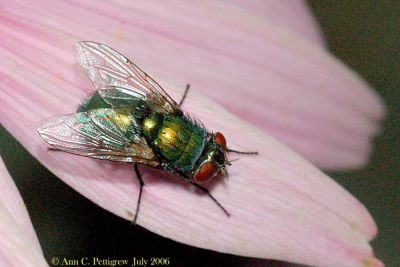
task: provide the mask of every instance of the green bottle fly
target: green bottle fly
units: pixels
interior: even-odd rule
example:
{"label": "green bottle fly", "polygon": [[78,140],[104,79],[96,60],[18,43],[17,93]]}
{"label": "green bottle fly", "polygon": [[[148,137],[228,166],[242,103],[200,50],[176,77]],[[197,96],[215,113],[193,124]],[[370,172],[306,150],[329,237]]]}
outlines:
{"label": "green bottle fly", "polygon": [[134,221],[136,221],[139,210],[142,191],[144,183],[138,168],[139,163],[176,174],[204,192],[228,215],[226,209],[210,194],[209,190],[198,183],[205,183],[220,174],[226,174],[226,166],[230,164],[226,156],[227,151],[245,154],[253,154],[257,152],[242,152],[228,149],[225,137],[219,132],[213,133],[206,130],[202,124],[193,120],[182,111],[180,107],[189,87],[179,105],[163,90],[159,84],[128,59],[114,50],[102,44],[91,42],[81,42],[75,45],[78,62],[85,70],[97,89],[95,93],[82,103],[75,114],[44,120],[38,127],[39,134],[54,148],[78,155],[108,160],[133,163],[136,174],[140,184],[140,188]]}

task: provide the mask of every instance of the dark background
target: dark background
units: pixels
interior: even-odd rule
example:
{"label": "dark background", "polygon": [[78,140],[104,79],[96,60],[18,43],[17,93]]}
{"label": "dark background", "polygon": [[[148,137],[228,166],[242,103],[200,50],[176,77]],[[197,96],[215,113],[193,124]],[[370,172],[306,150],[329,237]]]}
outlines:
{"label": "dark background", "polygon": [[[400,161],[399,152],[400,119],[399,114],[400,92],[398,87],[400,83],[400,55],[399,51],[400,29],[400,2],[380,0],[334,1],[322,1],[317,0],[309,2],[323,30],[331,51],[363,76],[381,95],[388,107],[388,115],[382,135],[377,138],[373,157],[370,163],[362,170],[344,173],[328,173],[367,206],[378,225],[379,235],[372,243],[378,258],[382,259],[388,266],[398,266],[400,260],[399,231],[400,222],[399,165]],[[226,255],[190,247],[162,238],[139,227],[133,227],[126,221],[103,210],[84,198],[67,186],[42,166],[17,143],[4,129],[0,127],[0,152],[25,201],[42,246],[46,259],[56,256],[68,257],[69,259],[94,256],[118,258],[126,258],[147,256],[170,257],[172,266],[235,266],[240,257]]]}

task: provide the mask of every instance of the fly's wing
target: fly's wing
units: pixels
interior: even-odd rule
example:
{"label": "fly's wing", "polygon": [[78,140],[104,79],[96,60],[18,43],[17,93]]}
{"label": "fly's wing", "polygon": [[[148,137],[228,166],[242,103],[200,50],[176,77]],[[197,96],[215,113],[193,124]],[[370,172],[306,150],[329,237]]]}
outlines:
{"label": "fly's wing", "polygon": [[98,109],[114,109],[118,110],[122,109],[130,111],[130,115],[139,120],[149,114],[150,109],[148,106],[145,95],[123,88],[113,86],[108,88],[97,90],[93,95],[83,102],[83,104],[78,108],[78,112],[82,112],[87,111]]}
{"label": "fly's wing", "polygon": [[[137,132],[139,128],[134,118],[122,110],[118,111],[111,109],[99,109],[48,119],[42,122],[38,127],[38,132],[44,140],[57,149],[74,154],[101,159],[124,162],[134,162],[141,163],[152,166],[157,166],[158,162],[154,158],[154,154],[151,148],[149,148],[144,138]],[[133,133],[127,136],[127,132]]]}
{"label": "fly's wing", "polygon": [[79,63],[86,71],[88,76],[92,81],[98,90],[104,88],[112,86],[121,87],[133,91],[145,94],[149,105],[152,110],[163,114],[180,113],[182,112],[178,105],[162,88],[159,84],[137,66],[128,59],[108,46],[99,43],[91,42],[80,42],[75,45],[76,56]]}

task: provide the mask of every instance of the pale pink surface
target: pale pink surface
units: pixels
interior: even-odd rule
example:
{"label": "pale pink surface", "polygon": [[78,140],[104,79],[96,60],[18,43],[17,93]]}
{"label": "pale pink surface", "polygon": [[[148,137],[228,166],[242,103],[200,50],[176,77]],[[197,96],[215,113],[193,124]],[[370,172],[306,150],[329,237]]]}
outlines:
{"label": "pale pink surface", "polygon": [[31,266],[33,267],[48,266],[43,256],[41,249],[24,204],[18,191],[1,158],[0,159],[0,266],[15,267],[25,266],[27,267]]}
{"label": "pale pink surface", "polygon": [[[232,147],[240,149],[259,149],[259,157],[244,157],[229,169],[230,176],[228,181],[215,184],[211,191],[234,215],[227,219],[209,199],[199,194],[195,194],[188,188],[150,172],[145,173],[146,187],[138,223],[150,230],[172,239],[192,245],[235,254],[284,260],[319,266],[367,266],[366,261],[372,266],[377,265],[367,241],[375,235],[377,229],[365,208],[330,179],[292,152],[258,130],[233,116],[216,104],[193,91],[184,106],[205,123],[209,128],[223,131]],[[3,34],[7,34],[7,41],[2,43],[1,56],[1,122],[35,156],[53,172],[78,191],[101,206],[120,216],[131,219],[137,195],[137,185],[131,166],[108,163],[61,153],[50,152],[35,131],[36,123],[47,116],[72,112],[87,93],[82,88],[92,86],[86,81],[72,72],[72,55],[53,43],[57,41],[72,44],[76,39],[67,35],[44,34],[26,26],[18,28],[18,22],[3,16],[0,28]],[[24,44],[24,41],[36,45],[35,50]],[[171,86],[166,86],[167,90],[177,96]],[[11,25],[20,31],[8,31]],[[11,53],[17,46],[19,53]],[[62,76],[57,76],[55,71],[60,71]]]}
{"label": "pale pink surface", "polygon": [[[36,124],[46,117],[73,112],[93,88],[82,71],[78,71],[71,52],[72,45],[83,37],[108,44],[131,58],[158,80],[175,99],[179,99],[186,81],[190,81],[196,90],[191,91],[183,107],[211,129],[223,132],[232,148],[248,150],[257,149],[261,154],[256,157],[242,157],[229,168],[230,179],[213,184],[212,192],[233,215],[227,219],[211,200],[174,180],[161,177],[158,173],[146,171],[144,177],[146,184],[138,223],[156,233],[187,244],[233,254],[289,261],[318,266],[382,266],[374,257],[368,242],[376,233],[375,224],[364,207],[337,184],[300,157],[259,130],[230,114],[219,105],[195,92],[202,89],[209,93],[211,89],[222,88],[217,94],[223,94],[228,108],[243,107],[246,100],[241,94],[242,83],[259,84],[250,73],[259,71],[254,65],[257,57],[251,58],[252,64],[243,65],[237,60],[157,36],[150,35],[148,29],[133,31],[127,40],[128,23],[93,14],[88,18],[88,11],[59,2],[43,6],[39,3],[19,10],[18,14],[32,19],[42,24],[11,16],[8,12],[17,14],[18,1],[6,5],[7,12],[0,13],[0,33],[2,37],[0,45],[0,118],[2,123],[27,149],[54,173],[75,189],[102,207],[124,218],[131,219],[138,192],[137,182],[131,166],[104,162],[46,150],[47,146],[36,133]],[[373,95],[364,88],[360,81],[323,52],[314,51],[317,47],[303,40],[290,38],[288,34],[266,28],[297,60],[296,64],[287,66],[300,81],[312,84],[317,77],[310,81],[302,76],[301,66],[318,63],[318,70],[326,67],[347,80],[340,82],[354,84],[354,92],[329,92],[324,91],[307,93],[307,90],[299,90],[297,108],[322,111],[319,120],[333,128],[326,132],[329,138],[335,139],[369,135],[378,127],[374,121],[382,115],[381,107]],[[344,148],[323,144],[311,151],[316,155],[325,149],[333,159],[347,154]],[[258,97],[268,98],[269,94],[248,88],[253,108],[265,110],[263,99],[257,106]],[[370,111],[359,101],[351,102],[344,93],[358,95],[372,107]],[[293,77],[274,75],[265,71],[264,76],[268,75],[287,86]],[[302,116],[293,126],[297,130],[308,127],[299,124],[307,117]],[[249,109],[242,114],[246,118],[258,119]],[[290,121],[278,111],[277,123]],[[309,139],[296,136],[295,140],[302,146]],[[240,31],[229,36],[235,40],[246,32]],[[347,161],[357,160],[357,155],[348,155]],[[119,8],[121,16],[127,17],[126,9]],[[211,25],[212,16],[201,25]],[[350,132],[336,130],[353,126]],[[108,9],[102,9],[102,1],[95,7],[113,13]],[[233,83],[228,77],[242,77]],[[240,105],[228,103],[238,98]],[[362,140],[357,144],[362,147],[368,141]],[[349,122],[345,117],[351,115],[355,118]],[[229,62],[235,66],[231,69],[226,67]],[[282,93],[283,87],[271,96]],[[260,45],[260,40],[252,39],[256,44]],[[342,147],[348,148],[344,138]],[[42,25],[53,25],[57,30]],[[244,24],[244,30],[253,25]],[[218,75],[211,70],[218,68]],[[328,101],[331,93],[333,101]],[[170,58],[172,51],[176,55]]]}
{"label": "pale pink surface", "polygon": [[[23,38],[23,45],[39,45],[29,42],[33,27],[39,22],[39,32],[45,24],[59,33],[59,38],[48,43],[57,48],[57,53],[69,53],[71,41],[67,41],[65,35],[74,36],[73,40],[92,40],[111,45],[126,54],[132,55],[135,62],[157,77],[174,82],[180,88],[190,82],[193,89],[215,99],[230,111],[274,136],[318,166],[327,169],[349,169],[359,167],[366,163],[370,155],[372,138],[380,129],[379,122],[384,114],[384,106],[369,86],[329,54],[316,38],[318,31],[314,19],[308,16],[309,10],[299,1],[269,1],[264,4],[260,1],[242,2],[238,5],[215,1],[192,3],[181,1],[163,1],[164,5],[151,1],[134,2],[130,1],[60,1],[56,3],[45,0],[30,2],[16,0],[1,6],[3,17],[13,14],[18,17],[29,19],[29,23],[17,32],[10,30],[5,37],[12,43]],[[20,45],[7,48],[19,53],[41,67],[49,66],[49,62],[39,59],[36,49],[44,50],[45,43],[38,47],[26,48],[22,51]],[[64,79],[72,86],[78,86],[71,78],[69,71],[51,60],[52,74]],[[13,24],[2,29],[13,29]]]}
{"label": "pale pink surface", "polygon": [[295,1],[291,0],[249,0],[251,1],[243,0],[231,0],[230,2],[237,6],[244,9],[252,14],[252,16],[258,15],[268,19],[269,21],[277,26],[286,27],[296,32],[311,41],[322,46],[325,46],[325,41],[322,36],[320,28],[307,5],[306,1],[302,0]]}

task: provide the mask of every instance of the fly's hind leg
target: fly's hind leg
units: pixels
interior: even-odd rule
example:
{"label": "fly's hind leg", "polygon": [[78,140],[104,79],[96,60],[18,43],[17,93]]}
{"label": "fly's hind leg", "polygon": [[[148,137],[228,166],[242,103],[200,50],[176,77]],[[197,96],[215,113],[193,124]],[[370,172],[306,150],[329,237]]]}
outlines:
{"label": "fly's hind leg", "polygon": [[141,198],[144,185],[145,185],[141,176],[137,163],[134,163],[134,168],[136,175],[137,178],[139,182],[140,187],[139,190],[139,194],[137,202],[136,210],[134,218],[132,222],[132,224],[136,225],[137,218],[139,213]]}
{"label": "fly's hind leg", "polygon": [[185,91],[178,105],[179,105],[179,107],[182,105],[185,99],[190,88],[190,84],[187,84],[185,90]]}
{"label": "fly's hind leg", "polygon": [[208,189],[190,180],[186,180],[190,183],[199,189],[210,197],[222,210],[229,218],[230,214],[217,200],[209,191]]}
{"label": "fly's hind leg", "polygon": [[47,148],[49,152],[50,151],[62,151],[62,150],[52,146],[51,146]]}

